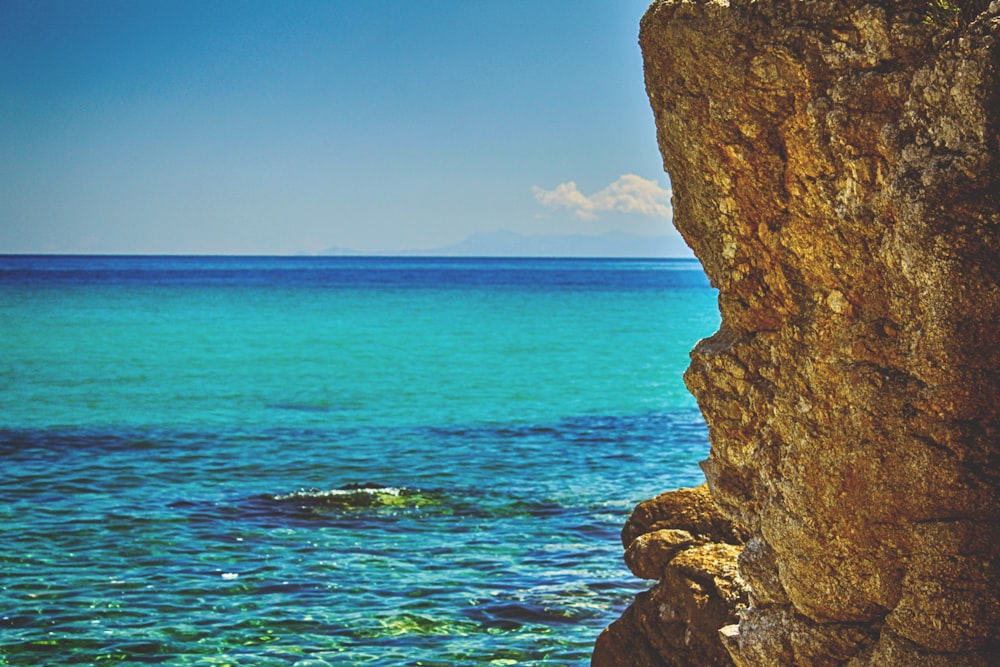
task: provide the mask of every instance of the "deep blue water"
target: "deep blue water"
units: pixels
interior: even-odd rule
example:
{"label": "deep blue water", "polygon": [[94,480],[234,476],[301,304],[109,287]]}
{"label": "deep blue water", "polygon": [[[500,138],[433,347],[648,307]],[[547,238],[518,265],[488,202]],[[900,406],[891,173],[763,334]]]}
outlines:
{"label": "deep blue water", "polygon": [[696,262],[668,260],[161,257],[0,257],[0,568],[0,665],[182,664],[213,665],[587,665],[595,637],[643,586],[623,568],[618,533],[633,504],[670,488],[701,483],[698,462],[708,453],[704,423],[680,379],[692,345],[719,325],[714,293]]}

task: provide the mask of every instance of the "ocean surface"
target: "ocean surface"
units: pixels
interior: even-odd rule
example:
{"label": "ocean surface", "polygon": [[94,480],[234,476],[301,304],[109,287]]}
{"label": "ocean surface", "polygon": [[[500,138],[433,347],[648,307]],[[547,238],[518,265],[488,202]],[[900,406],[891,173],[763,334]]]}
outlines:
{"label": "ocean surface", "polygon": [[716,296],[697,263],[679,260],[6,256],[0,264],[0,665],[559,665],[587,665],[595,638],[646,584],[632,577],[622,563],[619,529],[636,503],[668,489],[701,483],[699,467],[708,450],[705,424],[681,380],[691,346],[718,326]]}

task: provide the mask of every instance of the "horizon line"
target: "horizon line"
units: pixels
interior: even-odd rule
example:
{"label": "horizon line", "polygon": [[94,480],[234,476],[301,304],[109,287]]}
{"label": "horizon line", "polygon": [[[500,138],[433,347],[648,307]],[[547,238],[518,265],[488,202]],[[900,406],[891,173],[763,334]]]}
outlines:
{"label": "horizon line", "polygon": [[355,252],[339,254],[335,253],[226,253],[204,252],[186,253],[164,252],[140,252],[134,253],[112,252],[88,252],[67,251],[63,252],[0,252],[0,257],[194,257],[229,257],[274,258],[359,259],[359,258],[386,259],[398,258],[403,259],[549,259],[592,260],[598,259],[621,260],[659,260],[700,261],[697,257],[654,255],[649,256],[625,255],[511,255],[500,254],[480,255],[447,255],[396,253],[377,253]]}

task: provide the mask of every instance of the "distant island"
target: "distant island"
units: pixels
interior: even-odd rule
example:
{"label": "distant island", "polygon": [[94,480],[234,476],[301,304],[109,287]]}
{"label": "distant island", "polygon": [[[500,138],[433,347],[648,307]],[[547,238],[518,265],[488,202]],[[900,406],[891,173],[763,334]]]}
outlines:
{"label": "distant island", "polygon": [[640,258],[695,258],[683,239],[676,235],[640,236],[619,232],[613,232],[601,235],[526,235],[509,231],[477,232],[457,244],[425,249],[389,252],[362,252],[346,248],[332,247],[315,254],[322,255],[367,255],[434,256],[583,257]]}

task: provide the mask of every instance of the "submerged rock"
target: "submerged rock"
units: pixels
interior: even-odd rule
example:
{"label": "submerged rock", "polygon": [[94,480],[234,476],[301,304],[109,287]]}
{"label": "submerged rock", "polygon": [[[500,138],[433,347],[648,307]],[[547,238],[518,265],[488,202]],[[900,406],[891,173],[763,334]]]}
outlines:
{"label": "submerged rock", "polygon": [[[704,466],[711,496],[739,539],[707,537],[684,521],[661,520],[629,535],[627,562],[641,578],[659,574],[659,583],[600,638],[594,665],[1000,665],[1000,465],[998,457],[1000,371],[1000,1],[966,24],[928,22],[927,1],[867,2],[712,0],[663,0],[653,3],[640,28],[648,91],[656,119],[660,148],[673,185],[675,222],[720,292],[722,327],[695,348],[685,379],[709,423],[712,450]],[[746,586],[746,596],[721,594],[702,607],[680,581],[679,555],[712,542],[721,546],[682,572],[699,586],[738,563],[732,590]],[[715,624],[714,645],[703,645],[704,626]]]}
{"label": "submerged rock", "polygon": [[316,489],[301,490],[283,495],[265,496],[266,499],[278,505],[303,511],[318,512],[329,510],[354,510],[366,508],[415,508],[441,504],[441,499],[438,494],[407,488],[388,487],[372,483],[348,485],[337,489],[326,490]]}

